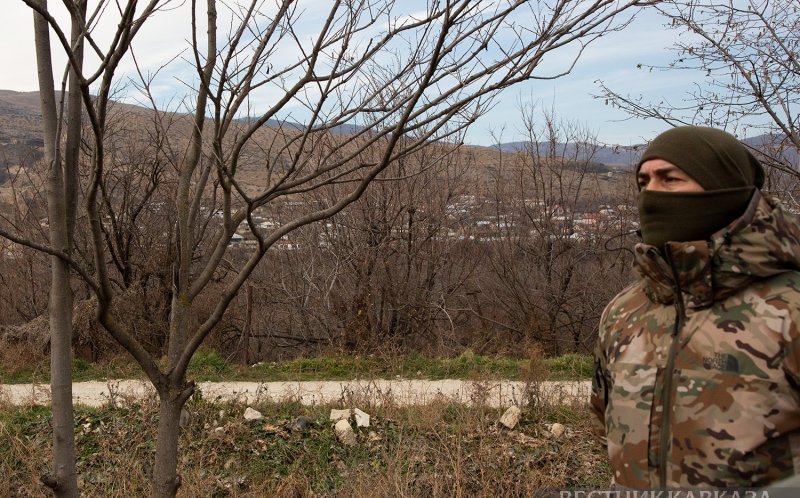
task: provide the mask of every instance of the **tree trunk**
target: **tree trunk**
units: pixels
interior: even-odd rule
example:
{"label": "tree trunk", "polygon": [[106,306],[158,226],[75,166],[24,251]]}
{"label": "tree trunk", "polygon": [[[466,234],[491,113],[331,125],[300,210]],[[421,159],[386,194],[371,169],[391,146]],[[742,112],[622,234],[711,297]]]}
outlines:
{"label": "tree trunk", "polygon": [[[54,493],[60,497],[69,497],[78,496],[75,456],[74,421],[72,398],[71,347],[72,327],[72,307],[73,297],[70,285],[70,272],[66,264],[56,257],[51,257],[51,267],[52,279],[50,297],[51,363],[51,378],[53,438],[53,471],[55,480]],[[54,247],[58,247],[53,239]]]}
{"label": "tree trunk", "polygon": [[[53,432],[53,476],[42,476],[42,482],[53,490],[57,497],[77,497],[78,493],[75,455],[74,424],[72,397],[71,349],[72,333],[72,310],[73,298],[70,282],[70,270],[68,264],[56,256],[51,256],[51,282],[49,308],[51,343],[51,396]],[[59,119],[56,107],[49,38],[49,26],[41,15],[34,13],[34,25],[43,125],[43,136],[45,147],[45,157],[49,169],[47,195],[51,245],[55,249],[69,254],[70,250],[64,182],[59,144],[58,125]],[[80,130],[80,122],[70,124]],[[40,5],[46,9],[46,0],[41,0]]]}
{"label": "tree trunk", "polygon": [[162,376],[162,382],[157,387],[160,399],[159,418],[156,440],[156,450],[152,482],[152,497],[174,497],[181,484],[181,478],[177,473],[178,445],[180,430],[180,416],[182,408],[194,390],[194,386],[185,382],[185,371],[177,371],[176,367],[181,351],[185,346],[190,306],[185,292],[177,291],[173,300],[172,307],[173,311],[168,348],[168,370],[170,374]]}
{"label": "tree trunk", "polygon": [[174,497],[181,484],[181,480],[177,473],[178,447],[180,428],[180,414],[187,397],[176,395],[171,392],[160,396],[159,420],[156,439],[157,443],[152,482],[152,491],[151,495],[155,498],[168,497]]}
{"label": "tree trunk", "polygon": [[245,322],[242,333],[243,337],[242,343],[243,345],[243,358],[244,364],[249,366],[251,363],[250,344],[251,328],[253,308],[253,284],[248,284],[246,288],[246,311]]}

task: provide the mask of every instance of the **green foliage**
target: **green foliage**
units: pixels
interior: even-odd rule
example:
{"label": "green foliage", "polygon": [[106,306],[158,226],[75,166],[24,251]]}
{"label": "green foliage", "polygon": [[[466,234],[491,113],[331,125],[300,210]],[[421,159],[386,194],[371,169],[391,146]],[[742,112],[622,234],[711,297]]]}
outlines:
{"label": "green foliage", "polygon": [[250,373],[242,372],[243,376],[253,380],[274,381],[295,380],[299,381],[310,380],[345,380],[349,379],[381,376],[384,367],[382,361],[372,357],[349,356],[337,357],[324,357],[300,358],[285,362],[260,363],[251,367]]}
{"label": "green foliage", "polygon": [[91,373],[92,365],[88,361],[78,358],[72,358],[72,372],[74,381],[87,380],[91,378],[91,375],[86,375]]}
{"label": "green foliage", "polygon": [[199,380],[224,380],[231,370],[231,365],[215,351],[211,350],[202,350],[195,353],[190,362],[187,375],[190,378],[195,378]]}
{"label": "green foliage", "polygon": [[[99,362],[92,362],[79,358],[72,359],[73,382],[80,382],[94,380],[125,379],[144,378],[144,374],[136,363],[129,356],[119,356]],[[27,359],[17,361],[7,352],[0,352],[0,383],[9,384],[29,383],[48,384],[50,380],[50,366],[49,357],[43,356],[34,360]]]}
{"label": "green foliage", "polygon": [[461,379],[466,379],[484,377],[489,377],[513,379],[518,378],[523,362],[518,359],[490,357],[473,354],[470,350],[454,358],[431,358],[420,355],[413,355],[406,358],[402,368],[404,376],[426,378],[435,380],[452,378]]}
{"label": "green foliage", "polygon": [[[187,378],[199,381],[293,381],[412,378],[437,380],[448,379],[486,380],[493,379],[525,380],[525,372],[529,365],[529,360],[513,358],[477,355],[468,351],[456,357],[432,357],[416,354],[391,357],[363,356],[324,356],[298,359],[282,362],[264,362],[251,366],[229,363],[214,350],[200,350],[191,360]],[[127,356],[120,356],[96,364],[79,358],[73,359],[73,377],[76,382],[84,381],[144,377],[137,365]],[[593,370],[592,356],[576,354],[566,354],[555,358],[542,358],[551,380],[578,380],[590,378]],[[0,362],[0,383],[49,383],[49,362],[44,359],[39,362],[13,365],[9,362]]]}
{"label": "green foliage", "polygon": [[33,363],[29,363],[25,365],[13,365],[7,362],[0,362],[0,383],[7,384],[32,383],[45,383],[49,382],[50,375],[49,362]]}
{"label": "green foliage", "polygon": [[5,427],[12,427],[22,432],[35,432],[45,427],[49,424],[51,417],[51,408],[44,406],[31,406],[27,407],[23,407],[13,410],[0,410],[0,423]]}
{"label": "green foliage", "polygon": [[573,380],[590,379],[593,373],[594,365],[593,356],[573,353],[569,353],[553,358],[548,358],[545,360],[550,372],[550,380]]}
{"label": "green foliage", "polygon": [[280,363],[259,364],[253,367],[253,371],[259,374],[254,380],[272,381],[277,380],[344,380],[356,378],[418,378],[439,380],[451,378],[462,379],[493,377],[498,378],[514,378],[518,376],[522,362],[516,359],[488,357],[466,353],[454,358],[437,357],[433,358],[417,354],[392,358],[364,357],[326,357],[306,358]]}

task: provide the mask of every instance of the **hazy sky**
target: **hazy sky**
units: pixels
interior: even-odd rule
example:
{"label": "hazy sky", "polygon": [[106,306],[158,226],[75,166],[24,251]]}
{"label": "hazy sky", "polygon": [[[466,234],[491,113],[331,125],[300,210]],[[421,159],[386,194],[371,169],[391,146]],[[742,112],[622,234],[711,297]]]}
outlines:
{"label": "hazy sky", "polygon": [[[590,95],[600,93],[596,80],[600,80],[621,93],[642,94],[652,100],[670,99],[678,102],[686,92],[692,89],[692,74],[641,70],[636,67],[638,63],[666,63],[674,55],[667,50],[677,38],[678,32],[665,28],[663,18],[651,13],[640,15],[623,31],[610,34],[589,46],[571,74],[555,81],[534,81],[510,88],[497,99],[495,108],[477,122],[469,132],[467,143],[486,145],[493,143],[491,132],[502,133],[502,140],[507,142],[519,139],[520,104],[534,104],[543,109],[555,109],[557,118],[589,128],[601,142],[626,145],[640,143],[667,128],[659,121],[626,120],[626,115]],[[32,91],[37,89],[32,40],[32,14],[21,0],[3,0],[3,14],[0,20],[0,68],[0,90]],[[141,66],[156,68],[179,53],[189,35],[181,21],[187,15],[184,7],[151,19],[139,35],[135,47]],[[159,90],[165,93],[181,91],[181,85],[176,75],[165,74],[159,81]],[[308,0],[300,4],[324,3],[328,0]],[[123,70],[131,71],[133,66],[129,63],[121,65]],[[561,60],[553,59],[548,63],[557,65]],[[55,75],[58,79],[62,64]]]}

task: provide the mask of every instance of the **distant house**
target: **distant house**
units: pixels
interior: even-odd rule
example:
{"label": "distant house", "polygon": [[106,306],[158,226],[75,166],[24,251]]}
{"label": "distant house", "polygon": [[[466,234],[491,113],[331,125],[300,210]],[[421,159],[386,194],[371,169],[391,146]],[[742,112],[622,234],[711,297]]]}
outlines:
{"label": "distant house", "polygon": [[599,213],[584,213],[579,217],[574,220],[575,224],[580,225],[596,225],[606,218],[603,214]]}
{"label": "distant house", "polygon": [[272,230],[280,226],[280,223],[274,220],[268,219],[261,222],[257,225],[258,228],[262,230]]}
{"label": "distant house", "polygon": [[280,240],[276,241],[273,247],[278,250],[295,250],[299,249],[299,244],[291,242],[288,238],[284,236]]}

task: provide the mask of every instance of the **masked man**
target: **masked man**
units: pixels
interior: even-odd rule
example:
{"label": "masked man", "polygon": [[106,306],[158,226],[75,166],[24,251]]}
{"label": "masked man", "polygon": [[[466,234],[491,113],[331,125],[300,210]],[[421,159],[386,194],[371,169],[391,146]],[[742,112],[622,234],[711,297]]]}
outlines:
{"label": "masked man", "polygon": [[761,165],[733,135],[711,128],[686,126],[672,129],[655,138],[645,151],[636,171],[639,189],[638,206],[643,242],[635,246],[635,269],[638,279],[610,302],[601,319],[591,406],[606,442],[615,484],[633,488],[715,487],[757,487],[800,473],[800,230],[798,219],[776,200],[760,191],[765,178]]}

